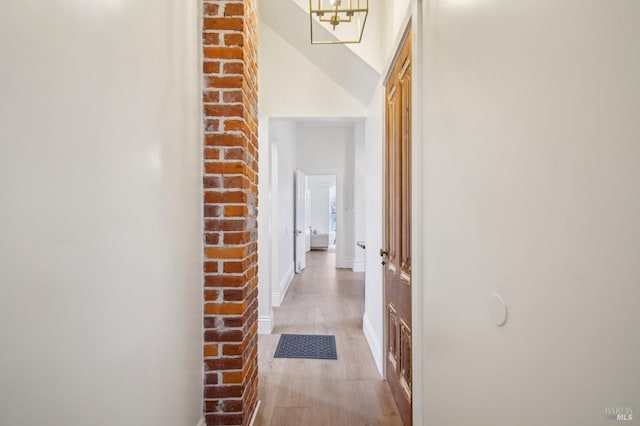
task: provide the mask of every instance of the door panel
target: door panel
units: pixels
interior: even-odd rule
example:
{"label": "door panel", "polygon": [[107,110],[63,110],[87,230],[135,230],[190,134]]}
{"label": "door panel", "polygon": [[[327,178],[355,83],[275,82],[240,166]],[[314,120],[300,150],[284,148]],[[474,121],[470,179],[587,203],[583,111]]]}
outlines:
{"label": "door panel", "polygon": [[402,177],[400,182],[401,188],[401,194],[402,228],[400,233],[402,244],[401,270],[405,279],[410,279],[411,271],[411,176],[411,64],[410,57],[408,57],[401,70],[398,83],[401,88],[401,101],[400,105],[401,111],[400,117],[401,123],[401,152],[400,156]]}
{"label": "door panel", "polygon": [[307,176],[299,170],[296,170],[295,175],[295,243],[294,241],[295,272],[298,273],[305,269],[306,265],[306,216],[305,212],[307,188]]}
{"label": "door panel", "polygon": [[388,359],[394,371],[397,371],[398,360],[399,346],[399,323],[397,317],[396,312],[391,303],[388,307]]}
{"label": "door panel", "polygon": [[411,161],[411,33],[406,38],[386,83],[386,115],[385,160],[385,248],[380,252],[383,256],[387,326],[387,380],[401,415],[403,423],[407,426],[412,424],[412,385],[411,380],[412,368],[411,349],[412,345],[411,322]]}

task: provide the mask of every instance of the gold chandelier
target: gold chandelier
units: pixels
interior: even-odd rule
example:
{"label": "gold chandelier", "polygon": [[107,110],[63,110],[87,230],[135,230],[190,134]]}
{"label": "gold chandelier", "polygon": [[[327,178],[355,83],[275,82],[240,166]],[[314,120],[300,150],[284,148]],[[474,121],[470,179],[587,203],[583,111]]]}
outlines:
{"label": "gold chandelier", "polygon": [[361,42],[362,36],[368,13],[368,0],[309,0],[310,12],[310,22],[311,44],[338,44],[357,43]]}

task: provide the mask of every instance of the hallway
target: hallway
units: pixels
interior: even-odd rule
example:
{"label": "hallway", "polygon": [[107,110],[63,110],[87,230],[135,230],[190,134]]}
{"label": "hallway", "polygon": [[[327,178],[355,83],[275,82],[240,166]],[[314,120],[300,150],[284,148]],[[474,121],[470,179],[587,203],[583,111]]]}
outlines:
{"label": "hallway", "polygon": [[[261,408],[256,420],[256,425],[284,426],[289,425],[402,425],[394,403],[386,385],[380,378],[362,331],[362,318],[364,306],[364,274],[335,268],[335,253],[312,251],[307,254],[307,267],[302,273],[295,276],[282,306],[275,309],[275,328],[272,335],[259,335],[259,375]],[[338,360],[293,359],[272,358],[281,333],[318,334],[335,334]]]}

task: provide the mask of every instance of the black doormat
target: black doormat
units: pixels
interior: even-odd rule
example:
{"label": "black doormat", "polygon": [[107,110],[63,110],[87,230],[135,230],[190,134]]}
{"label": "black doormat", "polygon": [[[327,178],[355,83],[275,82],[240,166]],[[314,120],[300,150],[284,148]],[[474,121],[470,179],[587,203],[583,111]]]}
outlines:
{"label": "black doormat", "polygon": [[283,334],[282,333],[273,358],[298,358],[321,359],[337,359],[335,339],[335,335],[313,335],[291,334]]}

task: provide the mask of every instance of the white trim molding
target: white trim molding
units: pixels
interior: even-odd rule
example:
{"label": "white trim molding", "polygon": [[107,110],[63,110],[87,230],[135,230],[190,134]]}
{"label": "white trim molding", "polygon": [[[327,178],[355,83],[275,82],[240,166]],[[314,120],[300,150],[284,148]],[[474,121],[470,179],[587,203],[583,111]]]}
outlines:
{"label": "white trim molding", "polygon": [[424,71],[423,67],[424,53],[424,38],[423,34],[425,6],[423,0],[411,0],[412,51],[412,99],[414,99],[412,106],[412,166],[411,184],[412,188],[412,206],[411,217],[412,231],[418,238],[412,238],[412,283],[412,342],[412,415],[414,424],[420,425],[425,423],[424,402],[424,375],[425,367],[423,363],[424,331],[424,281],[425,259],[423,255],[422,244],[426,236],[424,235],[423,218],[424,209],[423,159],[424,130],[422,125],[423,119],[423,85]]}
{"label": "white trim molding", "polygon": [[282,279],[279,284],[278,289],[272,293],[272,307],[280,307],[283,302],[290,285],[295,275],[293,262],[289,268],[286,274]]}
{"label": "white trim molding", "polygon": [[354,261],[355,260],[351,257],[337,257],[336,255],[336,268],[343,269],[353,269]]}
{"label": "white trim molding", "polygon": [[261,407],[261,400],[258,400],[250,421],[249,424],[249,426],[254,426],[255,421],[257,417],[257,415]]}
{"label": "white trim molding", "polygon": [[363,259],[358,259],[354,261],[353,264],[352,270],[355,272],[365,272],[365,260]]}
{"label": "white trim molding", "polygon": [[207,426],[206,423],[206,421],[204,417],[202,417],[198,423],[197,426]]}
{"label": "white trim molding", "polygon": [[267,316],[258,316],[258,334],[268,335],[272,333],[274,326],[274,317],[273,312]]}
{"label": "white trim molding", "polygon": [[363,317],[363,332],[373,356],[376,366],[382,378],[384,378],[384,373],[383,366],[384,358],[381,345],[376,335],[373,327],[366,312]]}

